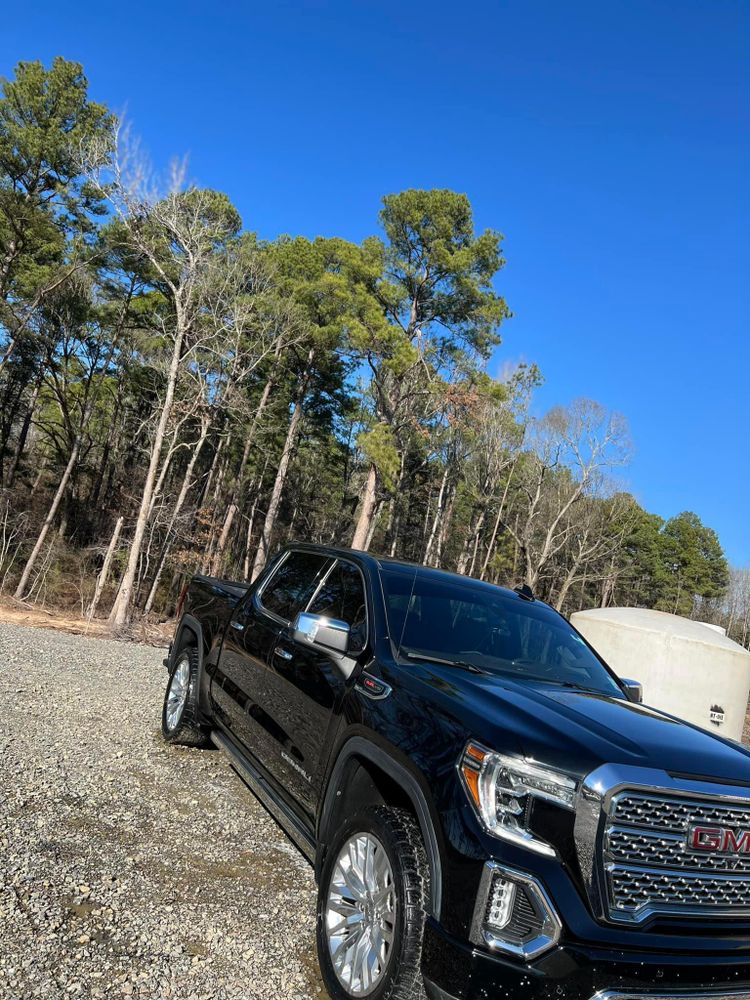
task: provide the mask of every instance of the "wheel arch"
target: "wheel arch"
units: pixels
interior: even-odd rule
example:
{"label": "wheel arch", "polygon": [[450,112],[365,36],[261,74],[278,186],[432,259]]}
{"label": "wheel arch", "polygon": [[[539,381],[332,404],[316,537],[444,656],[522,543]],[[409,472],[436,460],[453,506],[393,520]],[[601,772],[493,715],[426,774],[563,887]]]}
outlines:
{"label": "wheel arch", "polygon": [[170,673],[174,667],[178,653],[190,642],[194,643],[198,651],[199,663],[199,668],[202,672],[205,652],[205,643],[202,625],[195,617],[186,613],[181,619],[175,634],[175,638],[173,642],[169,665]]}
{"label": "wheel arch", "polygon": [[[424,843],[430,868],[430,914],[439,919],[442,894],[442,866],[437,824],[425,790],[414,773],[384,748],[363,736],[352,736],[344,743],[335,760],[325,790],[319,815],[317,837],[316,876],[320,875],[331,831],[336,830],[338,817],[347,813],[346,804],[357,801],[358,792],[368,794],[364,787],[368,779],[373,783],[383,801],[389,804],[403,804],[384,793],[390,788],[403,797],[417,819]],[[351,797],[343,794],[344,788],[352,792]],[[346,776],[351,776],[355,779],[349,784]],[[364,769],[368,778],[361,776]]]}
{"label": "wheel arch", "polygon": [[200,621],[191,614],[185,613],[181,619],[177,627],[168,664],[168,671],[171,675],[180,652],[188,643],[196,648],[198,659],[198,686],[200,710],[206,722],[210,722],[212,716],[208,689],[209,675],[206,669],[206,659],[208,654],[207,639]]}

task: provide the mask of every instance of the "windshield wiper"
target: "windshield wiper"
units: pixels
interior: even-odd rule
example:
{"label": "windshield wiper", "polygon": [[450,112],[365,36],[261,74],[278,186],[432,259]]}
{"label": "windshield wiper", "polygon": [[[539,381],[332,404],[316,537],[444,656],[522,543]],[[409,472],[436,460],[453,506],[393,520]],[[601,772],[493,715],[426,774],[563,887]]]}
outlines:
{"label": "windshield wiper", "polygon": [[459,667],[473,673],[488,675],[488,672],[472,663],[466,661],[449,659],[429,654],[425,654],[403,649],[401,651],[407,658],[427,662]]}
{"label": "windshield wiper", "polygon": [[567,680],[564,681],[551,678],[541,678],[535,678],[544,681],[542,682],[570,689],[579,690],[584,692],[595,693],[602,695],[606,695],[608,693],[601,689],[595,688]]}

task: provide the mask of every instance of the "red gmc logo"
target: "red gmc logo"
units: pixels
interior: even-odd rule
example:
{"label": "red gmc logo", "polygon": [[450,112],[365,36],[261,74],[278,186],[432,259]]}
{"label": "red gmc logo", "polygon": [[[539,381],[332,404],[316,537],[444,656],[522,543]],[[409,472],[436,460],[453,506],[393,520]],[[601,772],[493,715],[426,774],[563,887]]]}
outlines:
{"label": "red gmc logo", "polygon": [[741,830],[712,826],[693,826],[688,830],[687,844],[688,848],[695,851],[729,854],[750,854],[750,829]]}

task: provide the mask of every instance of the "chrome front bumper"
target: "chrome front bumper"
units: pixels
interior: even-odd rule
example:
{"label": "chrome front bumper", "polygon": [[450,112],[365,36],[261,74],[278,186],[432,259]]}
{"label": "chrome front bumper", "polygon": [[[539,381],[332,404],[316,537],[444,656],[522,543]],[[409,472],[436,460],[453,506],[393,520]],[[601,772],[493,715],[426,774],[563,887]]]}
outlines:
{"label": "chrome front bumper", "polygon": [[648,991],[638,992],[606,990],[595,993],[590,1000],[750,1000],[750,991],[745,990],[737,991],[718,991],[652,992]]}

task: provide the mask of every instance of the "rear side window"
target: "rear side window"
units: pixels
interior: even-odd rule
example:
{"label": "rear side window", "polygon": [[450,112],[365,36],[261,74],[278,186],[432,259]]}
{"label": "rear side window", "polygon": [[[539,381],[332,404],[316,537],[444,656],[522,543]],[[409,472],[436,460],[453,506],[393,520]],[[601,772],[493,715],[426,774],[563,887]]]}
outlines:
{"label": "rear side window", "polygon": [[324,570],[330,563],[330,559],[314,553],[292,551],[284,560],[260,593],[259,600],[264,609],[287,621],[291,621],[310,599]]}
{"label": "rear side window", "polygon": [[367,624],[366,601],[362,575],[353,564],[340,561],[329,574],[307,610],[311,613],[323,615],[346,622],[350,627],[350,635],[349,652],[355,654],[363,651],[367,637]]}

